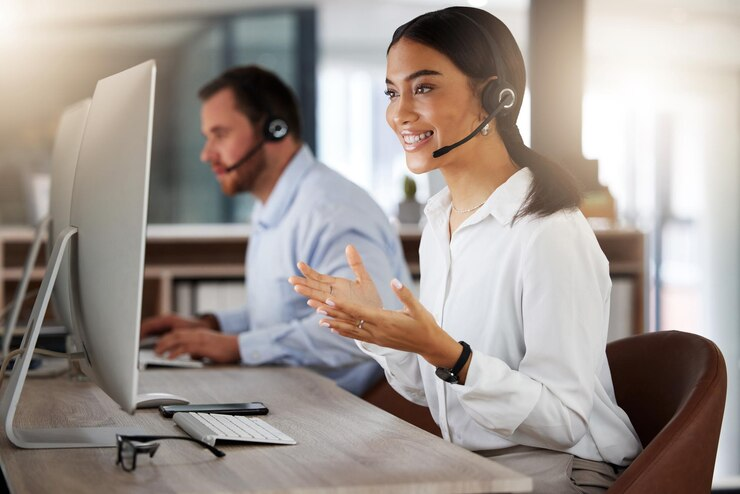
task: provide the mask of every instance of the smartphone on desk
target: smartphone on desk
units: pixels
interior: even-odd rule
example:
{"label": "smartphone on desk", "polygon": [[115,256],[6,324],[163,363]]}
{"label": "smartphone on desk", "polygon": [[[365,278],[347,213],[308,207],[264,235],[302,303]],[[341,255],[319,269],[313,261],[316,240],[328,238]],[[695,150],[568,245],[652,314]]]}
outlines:
{"label": "smartphone on desk", "polygon": [[182,412],[190,412],[211,413],[235,415],[264,415],[269,412],[268,408],[261,402],[249,402],[247,403],[202,404],[176,405],[163,405],[159,407],[160,412],[164,417],[171,418],[175,413]]}

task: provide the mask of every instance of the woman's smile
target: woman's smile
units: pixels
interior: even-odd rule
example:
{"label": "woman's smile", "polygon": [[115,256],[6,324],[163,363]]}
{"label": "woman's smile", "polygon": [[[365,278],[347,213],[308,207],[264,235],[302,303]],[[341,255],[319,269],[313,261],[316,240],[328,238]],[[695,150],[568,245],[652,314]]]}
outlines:
{"label": "woman's smile", "polygon": [[400,132],[401,142],[406,152],[413,152],[419,149],[429,142],[434,132],[430,130],[425,131],[409,130],[404,130]]}

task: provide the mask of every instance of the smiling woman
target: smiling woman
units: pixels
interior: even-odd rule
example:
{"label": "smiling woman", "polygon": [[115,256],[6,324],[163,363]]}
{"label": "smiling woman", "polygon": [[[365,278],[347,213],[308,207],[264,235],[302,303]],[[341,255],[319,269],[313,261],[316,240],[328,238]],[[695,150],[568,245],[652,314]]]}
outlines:
{"label": "smiling woman", "polygon": [[360,348],[380,363],[392,387],[409,400],[429,408],[445,439],[490,457],[534,478],[534,492],[604,492],[641,449],[627,414],[617,406],[605,353],[611,284],[607,262],[588,223],[577,208],[579,194],[571,178],[559,166],[524,146],[516,124],[525,85],[524,62],[509,28],[488,12],[474,8],[454,7],[423,15],[397,28],[387,53],[386,92],[389,99],[386,118],[404,150],[409,170],[417,174],[439,169],[449,187],[430,199],[425,210],[427,221],[420,246],[421,300],[395,279],[391,288],[404,305],[404,311],[384,310],[356,249],[348,247],[345,255],[357,279],[347,280],[321,274],[305,264],[298,264],[303,276],[290,279],[297,291],[310,299],[308,303],[324,316],[320,324],[339,334],[356,340]]}

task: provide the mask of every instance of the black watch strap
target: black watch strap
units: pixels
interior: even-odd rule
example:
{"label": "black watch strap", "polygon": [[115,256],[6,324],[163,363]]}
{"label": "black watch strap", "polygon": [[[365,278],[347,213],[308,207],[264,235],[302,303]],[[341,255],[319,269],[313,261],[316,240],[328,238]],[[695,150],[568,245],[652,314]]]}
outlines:
{"label": "black watch strap", "polygon": [[463,341],[459,341],[463,348],[460,356],[452,368],[445,368],[437,367],[435,374],[441,379],[447,382],[455,384],[459,382],[459,374],[469,359],[472,351],[469,345]]}

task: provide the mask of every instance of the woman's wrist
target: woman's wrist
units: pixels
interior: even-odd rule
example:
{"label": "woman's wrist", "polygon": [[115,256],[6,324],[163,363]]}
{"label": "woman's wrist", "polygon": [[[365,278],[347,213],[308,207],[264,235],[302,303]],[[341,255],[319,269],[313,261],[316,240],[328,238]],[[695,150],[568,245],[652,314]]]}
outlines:
{"label": "woman's wrist", "polygon": [[429,348],[427,352],[423,353],[422,357],[435,367],[452,368],[460,356],[462,349],[462,345],[445,332],[440,330],[437,338]]}

